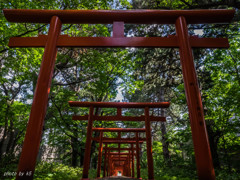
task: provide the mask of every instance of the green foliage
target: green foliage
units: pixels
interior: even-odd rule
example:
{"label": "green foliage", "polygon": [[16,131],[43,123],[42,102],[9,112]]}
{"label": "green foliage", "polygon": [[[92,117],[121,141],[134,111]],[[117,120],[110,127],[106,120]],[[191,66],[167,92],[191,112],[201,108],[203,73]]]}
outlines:
{"label": "green foliage", "polygon": [[77,168],[69,167],[69,166],[58,163],[53,163],[41,162],[43,163],[39,163],[36,167],[34,175],[34,179],[39,180],[43,179],[50,180],[65,180],[67,179],[72,180],[76,180],[81,178],[82,174],[82,168],[76,167]]}
{"label": "green foliage", "polygon": [[219,170],[221,169],[217,169],[215,170],[216,178],[218,180],[238,180],[240,176],[239,170],[238,172],[236,169],[234,169],[233,172],[229,173],[230,172],[226,169],[223,169]]}

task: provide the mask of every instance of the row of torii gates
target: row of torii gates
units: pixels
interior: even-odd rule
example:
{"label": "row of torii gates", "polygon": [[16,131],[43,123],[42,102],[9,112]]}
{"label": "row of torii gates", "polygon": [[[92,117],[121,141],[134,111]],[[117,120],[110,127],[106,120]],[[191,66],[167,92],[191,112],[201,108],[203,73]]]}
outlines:
{"label": "row of torii gates", "polygon": [[[2,11],[9,22],[32,23],[45,23],[50,24],[48,35],[40,35],[37,37],[11,37],[9,43],[9,47],[44,47],[45,49],[37,83],[28,124],[18,168],[16,179],[33,179],[34,172],[41,138],[44,119],[45,118],[53,71],[57,53],[57,48],[66,47],[83,47],[87,48],[92,47],[118,47],[179,48],[185,90],[189,112],[198,176],[201,180],[211,179],[215,179],[215,176],[206,128],[200,91],[198,85],[197,76],[193,59],[192,48],[229,48],[228,38],[201,38],[194,36],[190,36],[188,30],[187,24],[222,23],[229,23],[233,17],[235,12],[234,10],[119,10],[112,10],[108,11],[102,10],[30,10],[6,9]],[[71,106],[89,107],[89,116],[84,116],[72,117],[81,120],[88,120],[87,137],[84,162],[83,179],[88,179],[88,174],[90,155],[90,149],[93,130],[101,131],[101,136],[97,140],[100,144],[100,153],[102,153],[102,146],[105,142],[112,143],[123,143],[131,144],[130,150],[127,154],[128,158],[124,158],[119,151],[116,158],[109,150],[106,146],[105,151],[108,164],[108,175],[114,174],[114,168],[122,171],[123,174],[130,175],[130,165],[136,155],[137,167],[139,167],[139,152],[137,143],[144,142],[138,138],[138,129],[135,129],[136,137],[131,140],[122,139],[120,136],[116,139],[110,140],[103,137],[103,132],[108,131],[115,130],[119,132],[125,131],[131,131],[134,129],[106,129],[104,130],[92,128],[93,120],[117,120],[123,121],[128,120],[141,121],[145,121],[145,126],[144,131],[146,135],[148,166],[148,179],[154,179],[153,172],[153,166],[151,144],[151,133],[150,122],[164,118],[149,116],[149,108],[169,106],[169,103],[118,103],[78,102],[69,102]],[[176,30],[176,34],[168,37],[124,37],[124,24],[175,24]],[[61,28],[62,24],[113,24],[113,33],[112,37],[70,37],[66,35],[61,35]],[[119,110],[117,116],[108,117],[94,116],[93,113],[95,107],[115,107]],[[121,115],[121,108],[144,108],[146,114],[141,117],[126,117]],[[136,154],[133,147],[134,142],[136,145]],[[100,174],[100,164],[98,167],[98,177]],[[97,163],[101,163],[100,155]],[[120,155],[121,164],[119,160]]]}
{"label": "row of torii gates", "polygon": [[[148,172],[148,179],[154,179],[154,173],[152,152],[151,127],[151,121],[166,121],[166,117],[162,117],[154,116],[149,114],[149,108],[169,108],[170,103],[166,102],[152,103],[125,103],[103,102],[78,102],[70,101],[69,104],[72,107],[89,107],[89,114],[84,116],[73,116],[73,120],[88,120],[87,134],[84,159],[83,175],[83,179],[88,179],[88,173],[90,160],[91,146],[92,139],[99,143],[99,144],[97,175],[99,179],[101,170],[102,158],[103,144],[105,144],[104,152],[104,166],[103,177],[108,176],[117,175],[119,171],[126,176],[130,176],[134,179],[134,158],[136,157],[137,178],[140,179],[140,155],[139,157],[140,149],[139,145],[145,141],[146,141],[147,152]],[[93,120],[114,121],[145,121],[145,128],[93,128]],[[122,116],[122,108],[144,108],[144,116]],[[103,108],[117,108],[117,114],[114,116],[102,116],[94,115],[94,109]],[[111,138],[103,137],[104,132],[118,132],[118,138]],[[135,132],[135,138],[122,138],[121,133],[123,132]],[[100,134],[98,138],[92,138],[92,131],[100,131]],[[107,148],[108,144],[118,144],[118,148],[112,148],[108,147]],[[129,144],[132,146],[128,148],[121,148],[120,144]],[[139,133],[145,133],[146,138],[139,137]],[[122,150],[128,150],[129,152],[125,153],[121,153]],[[110,151],[118,151],[118,153],[113,153]],[[108,162],[108,167],[106,170],[106,162]],[[121,157],[126,156],[128,157]]]}

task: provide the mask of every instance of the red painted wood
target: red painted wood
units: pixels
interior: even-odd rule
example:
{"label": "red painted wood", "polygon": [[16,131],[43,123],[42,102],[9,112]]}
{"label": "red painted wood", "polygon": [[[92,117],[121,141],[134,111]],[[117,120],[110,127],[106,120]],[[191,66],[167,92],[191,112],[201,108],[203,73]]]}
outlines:
{"label": "red painted wood", "polygon": [[149,108],[147,107],[145,107],[145,121],[146,135],[147,151],[148,168],[148,178],[149,180],[153,180],[154,178],[153,160],[152,154],[152,150],[151,135],[151,130],[149,118]]}
{"label": "red painted wood", "polygon": [[[94,116],[96,115],[93,116],[94,120],[103,121],[145,121],[145,117],[144,116],[136,117],[138,116],[133,117],[135,116]],[[151,122],[152,121],[165,122],[167,118],[163,117],[150,116],[149,118]],[[75,120],[88,120],[88,115],[84,115],[86,116],[73,116],[72,119]]]}
{"label": "red painted wood", "polygon": [[97,175],[97,178],[100,177],[101,169],[102,157],[103,143],[102,145],[103,135],[103,131],[101,131],[100,134],[99,151],[98,158]]}
{"label": "red painted wood", "polygon": [[[121,145],[122,144],[118,143],[118,147],[119,151],[118,149],[119,156],[118,156],[120,160],[121,154],[120,156],[121,150],[120,152]],[[121,138],[121,132],[118,132],[118,138]],[[120,164],[119,163],[119,165],[120,165]]]}
{"label": "red painted wood", "polygon": [[211,180],[215,179],[215,175],[214,170],[212,163],[212,159],[209,145],[207,132],[204,118],[203,109],[200,91],[198,85],[197,77],[193,59],[193,56],[191,46],[189,42],[189,37],[186,19],[182,16],[177,19],[176,24],[176,32],[178,37],[180,48],[180,57],[182,68],[184,82],[185,90],[189,112],[190,122],[191,123],[192,135],[194,146],[196,163],[197,165],[198,177],[203,180],[207,179]]}
{"label": "red painted wood", "polygon": [[[108,147],[110,148],[104,148],[104,150],[109,150],[114,151],[115,149],[115,151],[119,150],[119,148],[114,148],[110,147],[112,148]],[[124,151],[122,150],[126,151],[124,150],[130,150],[132,148],[120,148],[120,151]],[[136,148],[133,148],[133,150],[136,150]]]}
{"label": "red painted wood", "polygon": [[124,37],[124,22],[120,21],[114,21],[113,24],[113,37],[115,38],[119,38]]}
{"label": "red painted wood", "polygon": [[138,133],[137,131],[135,137],[136,135],[136,157],[137,165],[136,163],[137,167],[136,165],[137,173],[137,179],[140,179],[140,153],[139,142],[139,138]]}
{"label": "red painted wood", "polygon": [[[114,47],[145,47],[168,48],[177,48],[179,47],[176,36],[162,37],[125,37],[121,38],[103,37],[69,37],[66,35],[62,35],[58,38],[57,47]],[[201,38],[194,36],[190,36],[190,43],[193,48],[229,48],[229,43],[227,38]],[[44,47],[47,40],[47,36],[43,35],[38,36],[40,37],[12,37],[10,38],[8,46],[12,48],[15,47],[23,48],[28,47]]]}
{"label": "red painted wood", "polygon": [[104,164],[103,177],[106,177],[106,171],[107,161],[106,163],[107,159],[107,154],[108,144],[105,144],[105,146],[104,151],[105,149],[104,154]]}
{"label": "red painted wood", "polygon": [[[119,152],[121,153],[117,152],[111,152],[107,154],[114,155],[128,155],[132,152],[128,153],[130,152],[125,153],[127,152]],[[135,156],[135,153],[134,154]]]}
{"label": "red painted wood", "polygon": [[88,173],[90,164],[90,160],[91,146],[92,129],[93,123],[93,119],[94,107],[92,106],[90,106],[89,111],[89,115],[87,131],[87,135],[85,147],[84,161],[83,166],[83,179],[86,178],[88,178]]}
{"label": "red painted wood", "polygon": [[[127,158],[125,157],[129,155],[125,152],[125,154],[119,154],[121,155],[117,154],[109,154],[112,155],[113,160],[114,158],[117,159],[118,159],[120,155],[120,158]],[[110,151],[110,153],[111,153],[111,152]]]}
{"label": "red painted wood", "polygon": [[[131,143],[135,144],[137,142],[135,141],[121,140],[103,140],[103,143],[114,144],[119,144],[117,143],[126,144],[133,144]],[[141,144],[145,142],[146,141],[139,141],[140,144],[141,142]]]}
{"label": "red painted wood", "polygon": [[[33,179],[33,175],[35,170],[35,166],[39,148],[44,120],[46,114],[46,110],[48,101],[48,96],[50,91],[50,87],[57,53],[57,49],[56,45],[57,43],[57,39],[60,33],[61,29],[61,22],[58,17],[54,16],[51,20],[49,31],[49,37],[45,45],[45,49],[36,87],[30,115],[25,137],[24,141],[21,155],[18,166],[18,170],[16,179]],[[21,177],[20,173],[23,174]]]}
{"label": "red painted wood", "polygon": [[107,176],[110,176],[110,153],[109,155],[110,151],[109,149],[107,152],[107,157],[108,161],[107,166]]}
{"label": "red painted wood", "polygon": [[69,101],[69,105],[72,107],[90,107],[90,106],[106,108],[119,108],[117,107],[126,108],[143,108],[147,107],[152,108],[167,108],[171,105],[170,104],[169,102],[158,102],[154,103],[136,102],[127,102],[129,103],[123,102],[87,102],[73,101]]}
{"label": "red painted wood", "polygon": [[[128,158],[126,157],[122,157],[118,158],[120,157],[116,157],[114,158],[113,156],[112,160],[116,161],[125,160]],[[120,165],[120,164],[119,163],[119,165]]]}
{"label": "red painted wood", "polygon": [[132,177],[133,179],[135,175],[134,168],[134,147],[132,143],[131,145],[131,149],[132,155],[131,153],[132,159]]}
{"label": "red painted wood", "polygon": [[127,158],[128,164],[128,177],[132,176],[131,175],[131,161],[130,156],[130,152],[129,150],[128,160]]}
{"label": "red painted wood", "polygon": [[[136,141],[136,138],[135,137],[131,138],[122,138],[116,137],[118,138],[112,138],[104,137],[102,138],[103,142],[110,141],[117,141],[115,142],[122,141]],[[98,142],[100,142],[100,138],[99,137],[95,137],[91,139]],[[146,141],[146,138],[139,138],[140,141]]]}
{"label": "red painted wood", "polygon": [[96,131],[111,132],[145,132],[145,128],[94,128],[91,130]]}
{"label": "red painted wood", "polygon": [[121,108],[117,108],[117,116],[120,117],[122,116],[122,109]]}
{"label": "red painted wood", "polygon": [[126,23],[135,24],[174,24],[176,20],[179,16],[184,16],[188,24],[217,23],[230,22],[234,15],[235,10],[37,10],[15,9],[3,9],[4,15],[9,22],[18,22],[41,23],[49,23],[52,16],[58,16],[63,23],[70,24],[111,24],[115,21],[122,21]]}

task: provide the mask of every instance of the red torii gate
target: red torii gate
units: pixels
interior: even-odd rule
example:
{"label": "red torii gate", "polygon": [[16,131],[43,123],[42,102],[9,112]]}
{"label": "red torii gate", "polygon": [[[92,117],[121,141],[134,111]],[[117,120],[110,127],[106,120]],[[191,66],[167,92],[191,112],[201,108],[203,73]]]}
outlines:
{"label": "red torii gate", "polygon": [[[77,116],[78,118],[73,117],[73,119],[84,120],[88,119],[87,135],[85,148],[83,174],[83,179],[88,179],[88,175],[90,159],[91,139],[98,141],[100,142],[99,150],[99,154],[103,153],[102,152],[102,143],[114,143],[121,144],[119,143],[135,144],[135,142],[138,149],[140,142],[146,141],[147,148],[148,178],[150,179],[154,179],[153,157],[152,156],[151,134],[150,121],[165,121],[166,119],[165,117],[151,116],[149,114],[149,108],[168,108],[170,104],[169,102],[147,103],[131,103],[133,102],[128,103],[118,102],[119,103],[113,102],[87,102],[69,101],[69,105],[72,107],[89,107],[89,114],[84,116]],[[112,119],[116,121],[131,121],[145,121],[145,128],[146,138],[138,138],[138,132],[143,130],[132,129],[126,128],[125,130],[120,128],[109,130],[112,132],[118,132],[118,138],[103,138],[103,132],[104,130],[100,128],[100,138],[92,138],[93,124],[93,120],[104,120],[108,120]],[[136,117],[138,116],[122,116],[122,108],[144,108],[144,116]],[[113,116],[102,116],[94,115],[94,108],[117,108],[117,115]],[[126,138],[122,139],[120,134],[122,131],[129,132],[136,132],[136,138]],[[100,171],[98,167],[97,177],[101,176],[100,175]],[[101,155],[98,160],[98,162],[101,162]],[[106,132],[109,128],[105,130]],[[100,165],[97,166],[100,167]],[[97,130],[99,129],[94,129]]]}
{"label": "red torii gate", "polygon": [[[104,170],[103,176],[104,178],[106,174],[105,173],[107,156],[112,153],[106,151],[109,150],[114,150],[119,152],[119,155],[121,150],[127,150],[132,152],[132,157],[136,156],[137,162],[137,177],[139,180],[140,176],[140,160],[139,153],[140,149],[139,146],[139,142],[146,141],[146,138],[138,138],[138,133],[143,132],[147,131],[146,130],[145,128],[93,128],[92,131],[100,131],[100,133],[99,138],[91,138],[94,140],[98,141],[99,143],[98,165],[97,172],[97,177],[100,177],[101,166],[102,148],[102,143],[107,143],[106,141],[110,142],[108,141],[110,140],[114,141],[118,144],[118,148],[107,148],[107,145],[104,149],[105,150]],[[120,148],[120,143],[118,143],[118,139],[119,140],[122,140],[121,143],[124,139],[124,141],[128,141],[132,140],[136,142],[136,148],[133,147],[133,144],[131,144],[131,148]],[[103,132],[118,132],[118,138],[103,138]],[[136,134],[135,138],[121,138],[121,132],[135,132]],[[134,179],[134,158],[132,158],[132,176]],[[136,154],[134,154],[134,150],[136,150]],[[124,155],[122,152],[121,155]]]}
{"label": "red torii gate", "polygon": [[[136,155],[133,150],[130,149],[128,153],[114,153],[108,152],[107,155],[107,159],[111,161],[114,161],[118,162],[118,166],[120,166],[120,162],[124,161],[127,166],[127,172],[129,172],[125,175],[130,176],[131,176],[130,171],[131,168],[132,170],[132,176],[134,179],[134,156],[136,156]],[[115,169],[113,168],[115,167],[110,164],[109,165],[110,165],[110,169]],[[140,159],[138,158],[137,158],[138,160]],[[133,148],[133,143],[132,146]],[[140,171],[140,166],[139,169]],[[109,171],[112,172],[111,170]],[[124,169],[123,167],[122,169]],[[105,177],[104,175],[103,177]],[[125,170],[126,172],[126,169]],[[109,175],[109,172],[108,173]]]}
{"label": "red torii gate", "polygon": [[[133,144],[135,143],[129,143],[131,144],[131,148],[109,148],[107,147],[108,143],[105,143],[105,146],[104,151],[105,149],[104,157],[105,155],[104,160],[104,166],[103,177],[106,177],[106,163],[109,161],[106,159],[109,159],[108,156],[111,150],[119,150],[117,151],[126,150],[131,150],[132,152],[136,150],[136,158],[137,162],[136,166],[137,170],[137,179],[140,179],[140,158],[139,153],[140,151],[139,144],[141,144],[144,142],[139,142],[138,137],[138,132],[136,132],[136,148],[133,147]],[[134,177],[134,168],[133,169],[133,172],[132,173]],[[107,170],[107,177],[109,173],[108,172]],[[134,164],[132,165],[134,166]]]}
{"label": "red torii gate", "polygon": [[[123,11],[83,10],[18,10],[4,9],[3,11],[7,21],[14,22],[45,23],[50,23],[49,32],[47,36],[31,37],[16,37],[10,38],[9,47],[44,47],[45,49],[36,88],[22,151],[18,167],[17,179],[32,179],[35,167],[42,131],[43,122],[46,112],[48,98],[57,51],[57,47],[148,47],[179,48],[184,82],[191,125],[197,168],[199,179],[215,179],[215,175],[210,150],[204,117],[201,97],[197,81],[196,71],[194,65],[192,52],[191,48],[228,48],[229,44],[227,38],[201,38],[189,36],[188,31],[187,24],[220,23],[230,22],[234,15],[235,10],[188,10],[184,11],[152,10],[127,10]],[[62,23],[74,23],[79,24],[83,23],[104,24],[113,24],[113,37],[75,37],[61,36],[60,33]],[[124,37],[124,23],[139,24],[175,24],[176,28],[176,35],[164,38],[162,37]],[[30,176],[25,175],[28,171],[32,172]],[[22,176],[19,176],[20,171]]]}

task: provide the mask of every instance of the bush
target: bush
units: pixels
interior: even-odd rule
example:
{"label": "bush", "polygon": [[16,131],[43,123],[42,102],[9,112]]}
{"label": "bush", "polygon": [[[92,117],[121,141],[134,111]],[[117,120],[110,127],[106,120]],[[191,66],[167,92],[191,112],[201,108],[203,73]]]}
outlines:
{"label": "bush", "polygon": [[42,162],[38,164],[35,170],[34,177],[34,179],[39,180],[43,180],[41,179],[48,180],[55,180],[53,179],[60,180],[67,180],[65,179],[72,180],[78,180],[82,178],[82,168],[76,167],[69,167],[69,166],[58,163],[52,163]]}

